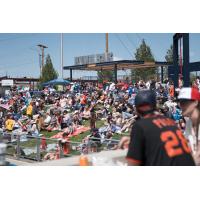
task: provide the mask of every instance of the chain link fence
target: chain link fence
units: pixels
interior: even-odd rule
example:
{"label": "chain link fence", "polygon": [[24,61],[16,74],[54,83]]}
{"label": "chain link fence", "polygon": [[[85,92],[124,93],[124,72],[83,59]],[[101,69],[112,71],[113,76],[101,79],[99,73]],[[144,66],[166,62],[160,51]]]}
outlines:
{"label": "chain link fence", "polygon": [[120,140],[101,138],[90,137],[81,142],[74,142],[64,139],[54,139],[36,136],[31,136],[27,134],[21,133],[16,134],[15,132],[11,134],[5,134],[3,138],[8,138],[6,151],[6,155],[14,157],[17,159],[26,159],[39,162],[46,160],[53,160],[60,159],[66,157],[70,157],[75,155],[88,154],[99,152],[103,150],[114,150]]}

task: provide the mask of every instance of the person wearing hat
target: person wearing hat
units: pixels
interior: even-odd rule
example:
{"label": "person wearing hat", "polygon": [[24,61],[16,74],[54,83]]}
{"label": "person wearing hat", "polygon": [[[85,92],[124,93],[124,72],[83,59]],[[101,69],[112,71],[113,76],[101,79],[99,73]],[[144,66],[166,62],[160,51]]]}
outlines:
{"label": "person wearing hat", "polygon": [[186,121],[185,136],[189,141],[190,146],[192,150],[194,156],[196,155],[197,157],[197,151],[198,153],[199,151],[198,156],[200,156],[199,143],[200,145],[200,94],[197,88],[182,88],[179,93],[178,98],[179,104],[182,111],[182,114]]}
{"label": "person wearing hat", "polygon": [[32,136],[38,136],[39,134],[38,126],[37,125],[36,120],[31,120],[30,125],[31,123],[31,127],[30,132]]}
{"label": "person wearing hat", "polygon": [[176,125],[175,121],[171,119],[159,114],[156,110],[156,95],[154,91],[150,90],[142,90],[136,95],[135,102],[137,113],[139,117],[134,123],[132,128],[129,146],[127,156],[127,160],[129,165],[134,165],[157,166],[191,166],[195,165],[193,158],[191,154],[191,150],[187,143],[187,141],[183,135],[181,131]]}

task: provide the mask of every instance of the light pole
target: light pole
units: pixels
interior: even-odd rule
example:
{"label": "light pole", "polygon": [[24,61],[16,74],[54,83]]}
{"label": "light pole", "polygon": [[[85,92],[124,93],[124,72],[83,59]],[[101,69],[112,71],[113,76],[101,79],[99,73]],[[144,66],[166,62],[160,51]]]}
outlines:
{"label": "light pole", "polygon": [[41,66],[40,69],[40,77],[42,74],[42,70],[44,66],[44,49],[49,47],[46,46],[41,44],[36,45],[39,47],[42,52],[42,65],[39,66]]}
{"label": "light pole", "polygon": [[41,55],[39,50],[34,48],[30,48],[30,50],[35,51],[37,52],[39,57],[38,56],[39,60],[39,64],[40,74],[41,77],[41,56],[43,55]]}
{"label": "light pole", "polygon": [[61,33],[61,77],[63,80],[63,33]]}
{"label": "light pole", "polygon": [[107,63],[108,59],[108,53],[109,51],[108,42],[109,44],[108,39],[108,33],[106,33],[106,46],[105,50],[106,60]]}

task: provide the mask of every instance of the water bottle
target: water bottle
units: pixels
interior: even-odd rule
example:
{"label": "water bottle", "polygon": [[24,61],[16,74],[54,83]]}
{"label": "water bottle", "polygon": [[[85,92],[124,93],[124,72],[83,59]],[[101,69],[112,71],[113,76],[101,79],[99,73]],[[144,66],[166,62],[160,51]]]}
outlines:
{"label": "water bottle", "polygon": [[86,155],[82,154],[79,159],[79,165],[82,166],[89,166],[89,164],[88,157]]}

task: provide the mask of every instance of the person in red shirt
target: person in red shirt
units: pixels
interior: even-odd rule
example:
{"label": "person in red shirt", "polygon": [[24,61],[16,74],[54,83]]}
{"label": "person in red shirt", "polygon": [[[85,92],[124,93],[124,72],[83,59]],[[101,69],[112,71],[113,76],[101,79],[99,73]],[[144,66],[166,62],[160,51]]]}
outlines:
{"label": "person in red shirt", "polygon": [[174,96],[174,85],[172,83],[169,88],[169,94],[172,99]]}
{"label": "person in red shirt", "polygon": [[81,107],[81,111],[83,111],[87,102],[87,97],[84,93],[83,95],[82,93],[80,101]]}

